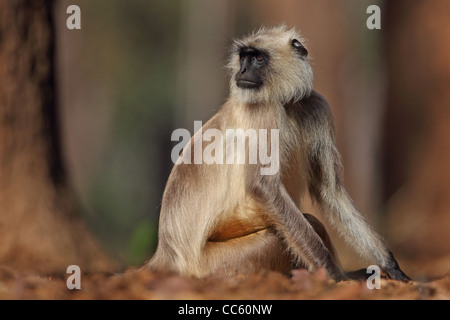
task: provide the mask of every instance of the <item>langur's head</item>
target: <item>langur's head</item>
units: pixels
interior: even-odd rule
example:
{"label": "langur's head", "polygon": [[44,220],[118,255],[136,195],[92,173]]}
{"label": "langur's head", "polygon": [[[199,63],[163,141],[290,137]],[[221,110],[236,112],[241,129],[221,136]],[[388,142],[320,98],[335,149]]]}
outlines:
{"label": "langur's head", "polygon": [[231,98],[243,103],[256,104],[263,103],[280,102],[284,104],[290,101],[297,101],[309,95],[312,89],[313,79],[313,73],[307,57],[309,53],[303,45],[304,40],[295,29],[288,29],[285,25],[272,28],[262,28],[256,32],[242,39],[234,41],[228,66],[231,75],[230,84],[230,92]]}

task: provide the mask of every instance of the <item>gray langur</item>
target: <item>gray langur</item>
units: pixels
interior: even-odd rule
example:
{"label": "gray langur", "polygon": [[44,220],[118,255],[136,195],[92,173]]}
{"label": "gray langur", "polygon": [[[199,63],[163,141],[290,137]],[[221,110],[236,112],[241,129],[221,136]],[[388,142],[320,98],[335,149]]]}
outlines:
{"label": "gray langur", "polygon": [[[227,274],[250,273],[265,269],[288,273],[292,268],[305,267],[312,271],[322,267],[326,269],[328,276],[336,280],[346,279],[348,275],[342,271],[327,233],[321,222],[310,214],[304,214],[300,211],[302,199],[309,196],[321,207],[330,223],[356,252],[373,264],[377,264],[391,279],[404,280],[409,279],[402,271],[391,252],[354,206],[341,181],[341,163],[335,140],[332,113],[326,100],[312,89],[313,74],[304,40],[295,29],[280,26],[272,28],[263,28],[243,39],[234,41],[228,65],[230,76],[230,95],[219,111],[194,135],[181,154],[180,159],[194,160],[195,142],[200,141],[202,150],[212,143],[198,138],[205,131],[212,128],[225,136],[228,129],[279,130],[279,170],[274,174],[261,174],[262,163],[233,164],[181,162],[175,165],[170,175],[163,195],[159,226],[159,238],[157,250],[145,267],[155,270],[165,270],[198,277],[220,272]],[[227,151],[227,138],[218,141]],[[250,159],[249,144],[247,142],[245,160]],[[269,140],[269,149],[276,146]],[[250,142],[248,135],[244,140]]]}

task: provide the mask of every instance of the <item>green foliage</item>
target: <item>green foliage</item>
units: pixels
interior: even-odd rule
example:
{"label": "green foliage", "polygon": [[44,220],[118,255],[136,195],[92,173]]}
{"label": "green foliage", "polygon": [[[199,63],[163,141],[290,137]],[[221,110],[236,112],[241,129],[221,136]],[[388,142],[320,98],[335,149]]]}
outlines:
{"label": "green foliage", "polygon": [[157,229],[154,223],[148,222],[143,222],[137,226],[132,234],[131,238],[128,244],[127,257],[127,261],[133,265],[139,265],[143,263],[142,257],[148,257],[148,253],[154,250],[154,246],[152,244],[157,235]]}
{"label": "green foliage", "polygon": [[[177,64],[177,37],[179,30],[180,1],[109,0],[108,2],[100,1],[80,1],[83,17],[83,50],[79,59],[87,77],[91,77],[102,84],[113,98],[113,103],[110,107],[112,126],[111,138],[102,159],[102,165],[90,179],[86,206],[93,214],[88,216],[91,227],[97,232],[108,251],[117,257],[125,265],[139,264],[151,256],[156,244],[156,228],[162,191],[169,172],[157,168],[171,168],[166,164],[161,164],[164,154],[170,154],[170,137],[167,133],[173,115]],[[159,142],[167,140],[167,146]]]}

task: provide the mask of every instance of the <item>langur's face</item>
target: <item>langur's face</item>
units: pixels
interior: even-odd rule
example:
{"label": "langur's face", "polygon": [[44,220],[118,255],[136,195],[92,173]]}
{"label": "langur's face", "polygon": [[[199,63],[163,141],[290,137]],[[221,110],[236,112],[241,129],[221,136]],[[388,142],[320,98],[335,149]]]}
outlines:
{"label": "langur's face", "polygon": [[256,90],[260,89],[264,84],[264,80],[266,77],[266,71],[267,73],[270,58],[268,53],[263,50],[257,48],[251,47],[240,47],[239,54],[240,68],[235,77],[236,85],[240,88],[244,90],[246,89],[251,90],[251,89]]}
{"label": "langur's face", "polygon": [[284,26],[267,30],[263,29],[244,39],[235,41],[228,67],[231,72],[230,86],[231,96],[242,102],[251,104],[277,102],[286,103],[292,100],[299,100],[310,93],[312,86],[312,70],[307,60],[308,52],[300,41],[304,41],[294,29],[287,30]]}

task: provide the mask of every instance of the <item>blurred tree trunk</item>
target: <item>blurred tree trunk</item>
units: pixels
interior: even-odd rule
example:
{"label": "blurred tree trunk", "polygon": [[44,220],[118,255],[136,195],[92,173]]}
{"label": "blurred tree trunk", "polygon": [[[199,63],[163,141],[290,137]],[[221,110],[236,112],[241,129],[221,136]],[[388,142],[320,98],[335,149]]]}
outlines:
{"label": "blurred tree trunk", "polygon": [[450,253],[450,89],[450,2],[446,0],[424,1],[397,1],[386,2],[385,23],[383,27],[386,38],[386,54],[389,70],[389,97],[386,115],[384,190],[384,198],[389,201],[388,214],[390,221],[392,239],[404,251],[415,257],[435,257]]}
{"label": "blurred tree trunk", "polygon": [[1,0],[0,5],[0,264],[23,270],[43,272],[65,272],[68,265],[77,264],[83,271],[106,270],[109,266],[109,261],[92,238],[79,218],[67,181],[60,150],[57,105],[55,97],[54,58],[54,48],[53,1],[39,0]]}

